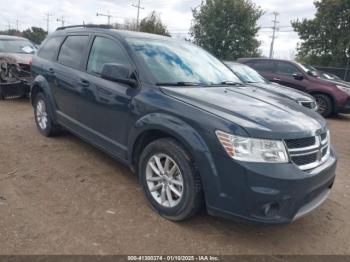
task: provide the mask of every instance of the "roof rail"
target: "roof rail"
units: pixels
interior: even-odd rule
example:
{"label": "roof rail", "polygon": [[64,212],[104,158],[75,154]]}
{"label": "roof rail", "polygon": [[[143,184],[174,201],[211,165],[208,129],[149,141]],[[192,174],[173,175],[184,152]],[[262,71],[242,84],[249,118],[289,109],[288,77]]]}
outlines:
{"label": "roof rail", "polygon": [[56,31],[63,30],[71,28],[97,28],[108,29],[112,29],[113,27],[109,25],[101,24],[85,24],[81,25],[72,25],[68,26],[60,27],[57,28]]}

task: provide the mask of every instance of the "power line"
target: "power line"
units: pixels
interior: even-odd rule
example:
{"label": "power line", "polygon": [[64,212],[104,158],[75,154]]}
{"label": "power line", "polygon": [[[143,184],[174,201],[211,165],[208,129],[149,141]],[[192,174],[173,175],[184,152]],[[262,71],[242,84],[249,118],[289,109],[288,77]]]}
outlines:
{"label": "power line", "polygon": [[138,4],[136,5],[133,4],[132,6],[137,8],[137,28],[139,28],[139,19],[140,9],[144,9],[146,8],[142,7],[141,6],[140,0],[138,0]]}
{"label": "power line", "polygon": [[277,12],[273,12],[274,17],[273,24],[273,31],[271,44],[270,48],[270,52],[269,57],[272,58],[273,58],[274,40],[275,42],[276,35],[277,25],[279,22],[277,20],[277,16],[280,14]]}

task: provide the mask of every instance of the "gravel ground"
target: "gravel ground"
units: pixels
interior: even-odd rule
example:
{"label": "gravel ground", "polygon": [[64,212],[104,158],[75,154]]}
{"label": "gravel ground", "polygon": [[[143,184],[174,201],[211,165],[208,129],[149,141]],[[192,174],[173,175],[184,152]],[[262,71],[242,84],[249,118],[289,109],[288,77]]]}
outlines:
{"label": "gravel ground", "polygon": [[138,184],[136,176],[125,167],[101,152],[70,134],[52,139],[41,136],[35,127],[31,105],[25,99],[24,100],[0,101],[0,254],[177,254],[280,254],[350,254],[350,176],[350,117],[341,116],[328,120],[332,133],[332,140],[339,157],[336,182],[329,199],[319,208],[309,215],[289,225],[264,227],[238,223],[201,214],[188,221],[181,223],[170,222],[160,217],[149,208]]}

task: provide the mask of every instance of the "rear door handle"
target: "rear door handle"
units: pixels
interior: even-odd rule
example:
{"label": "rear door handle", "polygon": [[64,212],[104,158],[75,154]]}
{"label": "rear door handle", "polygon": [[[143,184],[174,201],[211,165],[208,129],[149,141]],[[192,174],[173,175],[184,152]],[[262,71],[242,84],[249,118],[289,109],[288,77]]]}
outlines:
{"label": "rear door handle", "polygon": [[90,82],[84,79],[82,79],[81,78],[80,83],[83,87],[88,87],[90,84]]}
{"label": "rear door handle", "polygon": [[273,78],[274,81],[281,81],[281,79],[277,78]]}

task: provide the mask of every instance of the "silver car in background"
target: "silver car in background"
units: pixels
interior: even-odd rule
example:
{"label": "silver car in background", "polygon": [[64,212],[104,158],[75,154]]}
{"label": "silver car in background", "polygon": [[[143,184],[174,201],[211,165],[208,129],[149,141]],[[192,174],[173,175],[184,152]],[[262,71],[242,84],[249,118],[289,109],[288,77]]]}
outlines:
{"label": "silver car in background", "polygon": [[31,63],[33,55],[35,55],[36,51],[35,45],[25,38],[21,37],[14,36],[0,35],[0,100],[4,98],[8,98],[19,97],[28,95],[30,89],[29,86],[32,79],[30,71]]}

